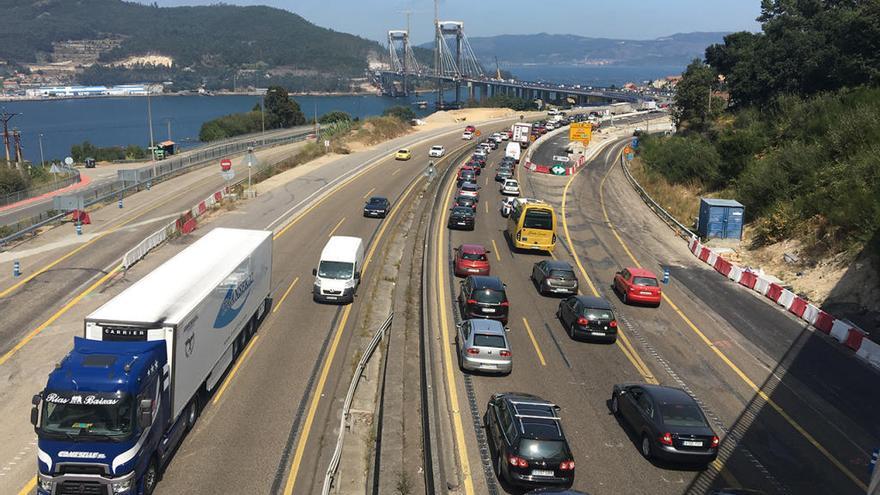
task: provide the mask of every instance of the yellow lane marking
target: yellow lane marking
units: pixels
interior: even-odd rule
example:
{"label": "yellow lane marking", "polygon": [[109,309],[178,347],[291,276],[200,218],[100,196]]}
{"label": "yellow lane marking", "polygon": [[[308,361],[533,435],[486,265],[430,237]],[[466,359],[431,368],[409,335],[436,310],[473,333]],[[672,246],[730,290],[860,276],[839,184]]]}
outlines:
{"label": "yellow lane marking", "polygon": [[[292,494],[302,459],[307,443],[318,404],[323,393],[324,386],[346,323],[353,303],[346,306],[343,312],[327,357],[324,363],[318,383],[312,397],[306,418],[289,471],[287,480],[283,494],[288,495]],[[399,208],[394,208],[379,229],[371,246],[365,257],[362,273],[365,273],[386,230],[391,221],[399,210]],[[421,178],[412,183],[401,196],[396,204],[402,204],[417,185],[421,183]]]}
{"label": "yellow lane marking", "polygon": [[69,301],[48,319],[29,333],[13,347],[0,358],[0,365],[2,365],[7,361],[36,336],[68,311],[93,291],[121,270],[121,265],[118,265],[111,270],[78,295]]}
{"label": "yellow lane marking", "polygon": [[[443,352],[445,374],[450,403],[450,409],[459,461],[461,467],[464,490],[466,495],[474,495],[474,489],[465,440],[463,423],[459,406],[458,392],[453,371],[453,360],[451,354],[447,314],[448,310],[447,306],[448,302],[445,296],[444,284],[446,276],[443,252],[445,229],[442,228],[445,223],[445,215],[442,215],[442,221],[438,222],[436,251],[437,265],[437,294],[440,301],[439,308],[440,317],[441,341]],[[448,200],[452,192],[455,182],[451,181],[445,195]]]}
{"label": "yellow lane marking", "polygon": [[333,235],[336,231],[342,224],[345,220],[345,216],[344,218],[343,216],[333,229],[329,232],[328,237],[332,237]]}
{"label": "yellow lane marking", "polygon": [[300,277],[296,277],[291,283],[284,293],[283,295],[273,309],[271,313],[275,313],[281,306],[288,296],[291,291],[297,283]]}
{"label": "yellow lane marking", "polygon": [[[863,491],[867,491],[867,485],[836,458],[778,404],[771,398],[718,348],[682,311],[663,291],[661,297],[678,315],[685,323],[740,379],[769,405],[810,444],[823,455],[857,486]],[[605,216],[606,222],[623,248],[626,253],[636,266],[641,267],[638,261],[615,230],[606,212]],[[604,199],[602,192],[605,181],[615,165],[611,166],[600,184],[600,202],[605,212]],[[615,161],[619,158],[619,154]]]}
{"label": "yellow lane marking", "polygon": [[229,384],[237,373],[239,368],[246,359],[251,350],[255,345],[261,334],[255,334],[244,350],[234,366],[231,370],[218,390],[212,402],[215,406],[220,400]]}
{"label": "yellow lane marking", "polygon": [[312,397],[302,431],[302,434],[299,439],[286,484],[285,483],[284,495],[292,495],[299,468],[315,415],[331,366],[334,357],[353,304],[349,304],[344,309],[339,323],[336,328],[334,337],[327,357],[318,380],[316,389]]}
{"label": "yellow lane marking", "polygon": [[[568,227],[566,211],[567,194],[570,187],[577,174],[587,167],[582,167],[571,175],[564,188],[561,206],[562,220],[563,229],[569,249],[576,264],[582,276],[586,281],[593,295],[599,297],[600,295],[596,287],[586,271],[584,266],[576,252]],[[655,384],[659,383],[645,363],[639,356],[637,351],[631,345],[621,325],[618,325],[618,339],[616,339],[616,345],[622,351],[624,355],[646,382]]]}
{"label": "yellow lane marking", "polygon": [[375,191],[376,187],[372,188],[363,195],[363,199],[367,199],[371,194],[371,193]]}
{"label": "yellow lane marking", "polygon": [[533,346],[537,354],[542,366],[547,366],[542,352],[535,338],[527,319],[523,316],[522,320]]}
{"label": "yellow lane marking", "polygon": [[493,253],[495,254],[496,260],[500,262],[501,260],[499,252],[498,247],[494,239],[491,239],[491,240],[493,247]]}
{"label": "yellow lane marking", "polygon": [[18,495],[27,495],[33,493],[36,486],[37,480],[36,475],[18,492]]}

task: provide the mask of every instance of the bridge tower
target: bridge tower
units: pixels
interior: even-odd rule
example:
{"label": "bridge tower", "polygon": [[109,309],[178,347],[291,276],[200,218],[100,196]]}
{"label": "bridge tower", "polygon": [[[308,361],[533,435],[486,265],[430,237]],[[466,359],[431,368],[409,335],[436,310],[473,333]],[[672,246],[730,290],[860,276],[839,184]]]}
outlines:
{"label": "bridge tower", "polygon": [[[484,72],[475,55],[464,31],[463,22],[459,21],[444,21],[436,20],[435,58],[435,75],[438,79],[438,104],[442,102],[442,80],[451,79],[456,87],[456,105],[460,105],[461,101],[460,92],[462,81],[468,79],[483,79]],[[449,46],[447,38],[454,40],[454,52]]]}
{"label": "bridge tower", "polygon": [[419,76],[422,71],[416,59],[410,42],[408,30],[390,30],[388,34],[389,57],[392,65],[392,71],[403,77],[403,96],[409,95],[409,89],[408,76],[412,75]]}

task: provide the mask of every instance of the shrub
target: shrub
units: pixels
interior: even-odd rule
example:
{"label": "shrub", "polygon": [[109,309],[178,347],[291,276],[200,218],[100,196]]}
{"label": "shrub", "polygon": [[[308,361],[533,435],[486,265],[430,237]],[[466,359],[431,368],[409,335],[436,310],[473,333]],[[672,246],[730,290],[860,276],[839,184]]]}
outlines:
{"label": "shrub", "polygon": [[651,170],[659,173],[672,183],[683,184],[697,182],[713,187],[719,184],[721,160],[714,146],[704,137],[698,134],[691,134],[684,136],[658,137],[651,137],[641,141],[642,154]]}
{"label": "shrub", "polygon": [[416,118],[415,112],[410,108],[406,106],[393,106],[384,110],[382,116],[393,117],[406,122]]}
{"label": "shrub", "polygon": [[25,174],[13,168],[8,168],[4,165],[0,165],[0,195],[8,194],[27,189],[30,184],[30,178]]}

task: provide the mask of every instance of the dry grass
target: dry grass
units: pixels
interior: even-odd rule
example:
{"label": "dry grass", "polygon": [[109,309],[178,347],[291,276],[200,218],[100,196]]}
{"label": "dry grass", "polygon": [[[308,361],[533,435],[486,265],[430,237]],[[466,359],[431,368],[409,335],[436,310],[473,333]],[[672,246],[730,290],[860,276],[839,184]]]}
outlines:
{"label": "dry grass", "polygon": [[343,141],[346,142],[357,142],[368,146],[399,137],[410,132],[412,128],[408,123],[393,117],[375,117],[364,120],[362,124],[352,131]]}
{"label": "dry grass", "polygon": [[685,226],[692,226],[699,213],[699,198],[705,194],[700,184],[679,185],[670,183],[659,174],[650,172],[638,157],[629,164],[630,171],[635,179],[656,202]]}

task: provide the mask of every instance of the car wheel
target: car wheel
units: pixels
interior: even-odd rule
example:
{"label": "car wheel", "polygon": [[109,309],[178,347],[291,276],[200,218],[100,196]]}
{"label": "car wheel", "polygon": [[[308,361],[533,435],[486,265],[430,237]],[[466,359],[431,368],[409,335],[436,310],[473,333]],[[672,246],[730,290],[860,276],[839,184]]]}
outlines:
{"label": "car wheel", "polygon": [[158,482],[159,472],[157,464],[155,459],[153,459],[148,466],[142,478],[142,493],[145,495],[152,495]]}
{"label": "car wheel", "polygon": [[619,405],[619,400],[618,395],[614,394],[611,399],[611,409],[612,413],[616,416],[620,414]]}
{"label": "car wheel", "polygon": [[574,322],[570,325],[569,330],[569,335],[571,339],[575,339],[576,338],[575,333],[575,324]]}
{"label": "car wheel", "polygon": [[622,299],[624,304],[628,304],[628,297],[626,291],[623,291],[622,295]]}
{"label": "car wheel", "polygon": [[503,476],[502,469],[502,463],[501,454],[499,451],[496,455],[494,465],[494,469],[496,476],[501,481]]}
{"label": "car wheel", "polygon": [[641,440],[641,452],[643,456],[647,459],[652,459],[652,444],[650,439],[647,434],[643,434]]}

